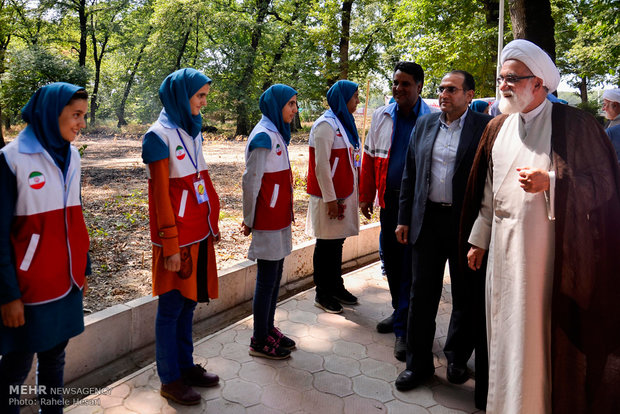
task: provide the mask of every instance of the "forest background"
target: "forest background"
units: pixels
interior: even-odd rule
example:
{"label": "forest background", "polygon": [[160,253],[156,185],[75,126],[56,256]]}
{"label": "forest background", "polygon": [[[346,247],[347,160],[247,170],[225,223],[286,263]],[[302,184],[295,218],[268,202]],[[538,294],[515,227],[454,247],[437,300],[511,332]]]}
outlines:
{"label": "forest background", "polygon": [[[91,96],[87,128],[75,143],[82,153],[82,184],[83,206],[90,237],[93,270],[84,307],[91,313],[150,293],[151,244],[149,238],[146,175],[140,156],[142,135],[162,110],[157,94],[161,82],[170,72],[183,67],[196,67],[214,80],[203,115],[205,126],[217,128],[217,132],[205,133],[204,153],[221,202],[220,225],[222,240],[216,250],[219,269],[230,266],[245,258],[249,241],[239,233],[244,141],[259,117],[258,96],[273,83],[286,83],[297,89],[300,108],[289,150],[295,183],[294,245],[310,239],[304,232],[308,198],[304,187],[307,167],[307,138],[310,125],[327,106],[324,94],[335,81],[346,78],[359,83],[362,106],[368,101],[369,113],[391,95],[390,84],[394,64],[400,60],[415,60],[425,69],[424,98],[436,98],[435,90],[443,74],[453,68],[471,71],[477,82],[476,97],[495,96],[499,0],[207,0],[0,0],[0,146],[14,138],[23,127],[19,112],[36,89],[50,82],[65,81],[84,86]],[[504,44],[516,37],[533,40],[554,56],[566,82],[580,92],[572,98],[595,114],[601,107],[591,90],[610,84],[620,86],[620,13],[618,0],[509,0],[505,18]],[[355,116],[359,130],[366,124],[362,113]],[[370,80],[370,95],[366,94],[366,80]]]}
{"label": "forest background", "polygon": [[[247,135],[260,116],[257,103],[259,95],[273,83],[287,83],[299,91],[301,121],[311,121],[325,106],[325,92],[337,79],[350,79],[365,86],[367,78],[371,80],[370,107],[382,104],[384,94],[388,94],[393,65],[400,60],[415,60],[425,69],[426,79],[422,96],[433,99],[437,85],[445,71],[456,68],[470,71],[478,82],[477,96],[494,96],[499,0],[75,0],[0,0],[0,116],[5,131],[21,121],[19,111],[38,87],[50,82],[62,80],[85,86],[91,96],[89,126],[105,125],[120,128],[128,124],[149,124],[155,120],[161,108],[157,93],[161,81],[174,70],[187,66],[199,69],[214,80],[205,113],[205,123],[219,127],[228,124],[230,136]],[[564,78],[579,91],[581,103],[587,104],[590,89],[605,83],[620,85],[620,8],[616,0],[509,0],[505,21],[505,43],[517,36],[536,40],[556,59]]]}

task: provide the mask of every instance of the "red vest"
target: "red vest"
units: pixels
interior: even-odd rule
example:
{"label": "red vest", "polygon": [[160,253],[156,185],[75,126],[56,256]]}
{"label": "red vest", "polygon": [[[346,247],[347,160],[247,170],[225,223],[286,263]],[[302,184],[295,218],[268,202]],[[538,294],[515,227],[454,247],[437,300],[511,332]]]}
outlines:
{"label": "red vest", "polygon": [[[167,146],[169,150],[169,193],[178,233],[179,247],[186,246],[200,241],[206,238],[211,234],[216,235],[220,233],[218,223],[220,206],[218,196],[211,181],[202,151],[202,138],[200,133],[193,139],[182,129],[164,127],[158,120],[149,130],[155,133]],[[151,240],[153,244],[161,246],[162,242],[159,234],[157,215],[153,200],[153,184],[147,164],[147,175],[149,179],[149,207]],[[197,172],[192,160],[197,166],[201,178],[204,182],[208,201],[198,204],[194,182],[198,179]]]}
{"label": "red vest", "polygon": [[249,155],[250,144],[256,135],[260,133],[266,133],[271,139],[271,150],[268,154],[260,189],[257,197],[253,229],[268,231],[281,230],[291,225],[293,216],[292,173],[289,162],[287,146],[279,133],[269,130],[260,122],[253,130],[248,139],[248,143],[246,147],[246,160]]}
{"label": "red vest", "polygon": [[67,295],[75,283],[81,290],[84,284],[89,244],[88,232],[83,218],[80,196],[80,185],[81,173],[79,152],[71,146],[68,170],[65,178],[50,156],[43,148],[34,135],[27,128],[12,142],[1,150],[5,154],[5,158],[17,181],[17,197],[10,237],[15,259],[17,279],[24,304],[31,305],[52,302]]}
{"label": "red vest", "polygon": [[351,195],[354,191],[354,175],[353,148],[346,135],[345,129],[337,118],[326,117],[324,113],[313,125],[310,133],[309,142],[309,158],[307,184],[307,193],[315,196],[322,197],[320,186],[316,177],[315,144],[314,130],[321,122],[326,122],[332,127],[335,136],[330,155],[330,165],[332,180],[337,199],[345,199]]}

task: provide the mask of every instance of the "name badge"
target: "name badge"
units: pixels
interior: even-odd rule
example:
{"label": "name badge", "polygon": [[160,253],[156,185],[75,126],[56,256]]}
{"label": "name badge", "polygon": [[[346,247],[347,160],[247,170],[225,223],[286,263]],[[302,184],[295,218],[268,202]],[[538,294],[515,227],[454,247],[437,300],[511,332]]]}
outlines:
{"label": "name badge", "polygon": [[353,151],[354,168],[355,167],[361,167],[361,149],[359,148],[355,148]]}
{"label": "name badge", "polygon": [[208,196],[207,194],[204,180],[202,178],[194,181],[194,183],[195,193],[198,204],[204,203],[204,202],[208,201]]}

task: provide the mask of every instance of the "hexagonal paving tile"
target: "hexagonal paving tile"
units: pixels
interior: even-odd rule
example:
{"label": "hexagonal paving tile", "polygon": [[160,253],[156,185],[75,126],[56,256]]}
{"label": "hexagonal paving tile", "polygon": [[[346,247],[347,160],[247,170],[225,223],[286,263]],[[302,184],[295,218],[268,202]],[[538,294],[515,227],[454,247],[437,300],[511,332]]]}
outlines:
{"label": "hexagonal paving tile", "polygon": [[344,406],[344,401],[340,398],[336,396],[320,392],[316,390],[311,390],[303,394],[302,401],[302,409],[298,412],[309,413],[332,414],[338,414],[342,413]]}
{"label": "hexagonal paving tile", "polygon": [[321,371],[323,367],[324,360],[322,356],[299,349],[297,349],[291,358],[287,360],[289,366],[307,371],[311,373]]}
{"label": "hexagonal paving tile", "polygon": [[124,402],[124,406],[130,410],[142,414],[159,414],[165,402],[164,398],[160,396],[159,392],[148,388],[140,387],[142,388],[135,388]]}
{"label": "hexagonal paving tile", "polygon": [[316,389],[322,392],[336,395],[340,397],[343,397],[352,393],[352,380],[342,375],[336,374],[326,371],[322,371],[317,373],[313,374],[314,378],[313,384]]}
{"label": "hexagonal paving tile", "polygon": [[387,362],[381,361],[376,360],[371,358],[365,358],[360,361],[360,368],[362,373],[369,377],[385,380],[384,381],[390,382],[394,381],[398,374],[397,369],[394,365]]}
{"label": "hexagonal paving tile", "polygon": [[360,396],[354,394],[344,398],[344,414],[363,414],[382,413],[386,413],[387,409],[385,405],[377,400],[364,398]]}
{"label": "hexagonal paving tile", "polygon": [[309,372],[291,367],[285,367],[279,369],[276,377],[276,381],[280,384],[284,386],[289,387],[296,390],[303,391],[311,389],[313,381],[313,376]]}
{"label": "hexagonal paving tile", "polygon": [[353,379],[353,389],[357,394],[367,398],[378,400],[385,403],[395,398],[392,393],[392,386],[385,381],[377,379],[365,377],[366,376],[359,376],[354,378]]}
{"label": "hexagonal paving tile", "polygon": [[271,366],[258,363],[254,361],[243,363],[239,372],[239,377],[245,380],[256,383],[262,385],[273,383],[277,372],[276,369]]}
{"label": "hexagonal paving tile", "polygon": [[310,326],[308,331],[309,335],[315,338],[321,339],[329,341],[337,341],[340,337],[340,330],[336,327],[333,326],[317,325]]}
{"label": "hexagonal paving tile", "polygon": [[349,342],[341,340],[334,343],[334,353],[341,356],[344,356],[356,359],[362,359],[367,356],[366,347],[363,345],[358,344],[353,342]]}
{"label": "hexagonal paving tile", "polygon": [[337,355],[328,355],[324,357],[324,366],[326,370],[335,373],[344,375],[350,378],[360,374],[360,362],[352,358],[345,357]]}
{"label": "hexagonal paving tile", "polygon": [[264,388],[261,400],[262,404],[272,408],[280,410],[281,412],[290,413],[298,410],[301,404],[302,394],[300,391],[290,388],[277,385],[272,385]]}
{"label": "hexagonal paving tile", "polygon": [[289,321],[296,322],[311,325],[317,323],[317,315],[313,313],[296,309],[289,311]]}
{"label": "hexagonal paving tile", "polygon": [[394,400],[387,403],[386,404],[387,409],[390,414],[430,414],[430,412],[425,408],[418,405],[413,404],[409,403],[403,403],[402,401]]}
{"label": "hexagonal paving tile", "polygon": [[253,383],[236,378],[231,380],[227,381],[222,392],[222,396],[229,401],[238,403],[246,407],[254,405],[260,402],[261,395],[262,391],[261,387]]}
{"label": "hexagonal paving tile", "polygon": [[209,371],[214,373],[218,375],[221,379],[225,380],[230,379],[237,377],[241,365],[239,362],[224,358],[220,356],[209,359]]}

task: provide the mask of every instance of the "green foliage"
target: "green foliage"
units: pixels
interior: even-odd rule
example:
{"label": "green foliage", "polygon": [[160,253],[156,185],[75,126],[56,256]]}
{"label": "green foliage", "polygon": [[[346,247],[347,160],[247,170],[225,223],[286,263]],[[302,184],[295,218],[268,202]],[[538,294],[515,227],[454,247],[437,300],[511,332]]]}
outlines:
{"label": "green foliage", "polygon": [[15,116],[28,101],[31,96],[38,88],[53,82],[62,81],[77,84],[86,84],[88,77],[88,71],[84,68],[79,67],[76,62],[65,57],[57,51],[42,46],[32,46],[12,51],[8,57],[8,69],[2,76],[0,86],[0,102],[7,113]]}

